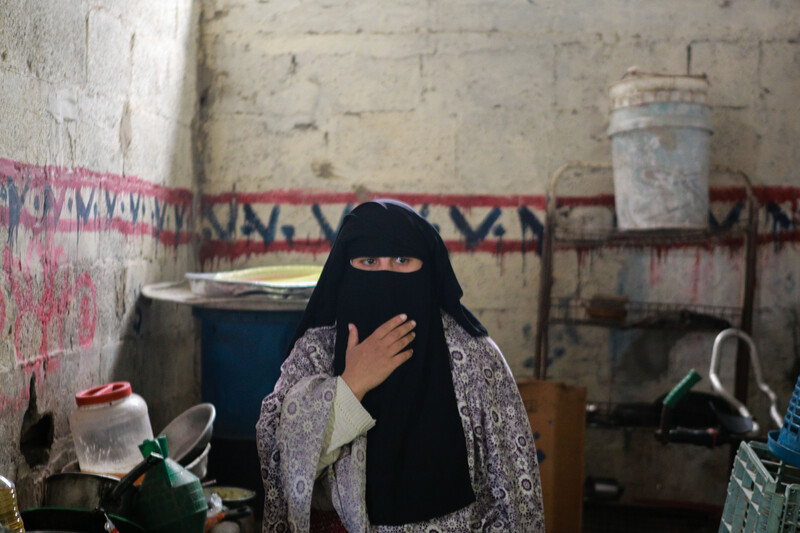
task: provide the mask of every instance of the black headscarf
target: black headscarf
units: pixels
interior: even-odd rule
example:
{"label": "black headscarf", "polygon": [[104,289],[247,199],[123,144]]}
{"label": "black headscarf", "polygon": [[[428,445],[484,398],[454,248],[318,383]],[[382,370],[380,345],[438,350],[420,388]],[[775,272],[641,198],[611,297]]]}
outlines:
{"label": "black headscarf", "polygon": [[[367,467],[366,500],[370,522],[380,525],[406,524],[426,520],[455,511],[474,501],[467,462],[466,443],[458,412],[440,310],[444,310],[473,336],[486,336],[486,330],[468,309],[460,303],[462,292],[451,266],[446,248],[436,229],[408,205],[392,200],[377,200],[360,205],[345,218],[292,343],[312,327],[337,324],[334,371],[337,376],[343,373],[348,333],[347,323],[355,323],[361,342],[387,320],[403,312],[416,321],[413,357],[397,369],[380,385],[366,394],[362,403],[378,423],[367,433]],[[411,256],[423,260],[422,269],[412,273],[361,271],[350,266],[349,259],[362,256],[378,257]]]}

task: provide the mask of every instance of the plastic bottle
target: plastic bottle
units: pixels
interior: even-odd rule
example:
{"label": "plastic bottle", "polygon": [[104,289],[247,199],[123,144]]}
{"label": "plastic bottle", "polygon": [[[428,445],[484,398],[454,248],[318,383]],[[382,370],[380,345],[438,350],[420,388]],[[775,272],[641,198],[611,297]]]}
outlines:
{"label": "plastic bottle", "polygon": [[15,532],[25,533],[25,529],[18,508],[15,488],[15,484],[0,474],[0,529]]}
{"label": "plastic bottle", "polygon": [[79,465],[81,471],[123,477],[142,460],[138,447],[142,442],[154,438],[145,401],[138,395],[133,393],[129,382],[112,382],[79,392],[75,396],[78,407],[70,416],[70,425]]}

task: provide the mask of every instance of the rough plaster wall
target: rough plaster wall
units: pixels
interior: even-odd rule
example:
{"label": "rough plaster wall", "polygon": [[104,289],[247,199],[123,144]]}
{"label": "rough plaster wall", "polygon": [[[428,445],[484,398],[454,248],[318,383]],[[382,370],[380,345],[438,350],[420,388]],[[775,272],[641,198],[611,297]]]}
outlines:
{"label": "rough plaster wall", "polygon": [[[37,505],[43,478],[75,458],[68,423],[76,391],[113,380],[127,380],[147,402],[156,433],[178,412],[199,400],[199,372],[190,310],[141,302],[139,297],[143,284],[176,278],[194,267],[193,204],[195,185],[191,137],[196,105],[196,54],[198,7],[190,0],[35,0],[5,0],[0,3],[0,221],[0,241],[3,252],[0,288],[0,472],[18,482],[21,508]],[[48,447],[46,429],[40,436],[26,428],[37,421],[52,419],[54,443]],[[21,437],[33,438],[23,449],[42,449],[28,458],[21,452]]]}
{"label": "rough plaster wall", "polygon": [[[755,331],[768,383],[779,392],[783,411],[798,371],[798,311],[797,196],[800,58],[800,3],[786,0],[572,1],[551,0],[355,2],[204,0],[200,91],[204,149],[201,164],[203,207],[201,260],[206,269],[298,262],[322,262],[341,215],[356,202],[377,195],[395,195],[426,211],[448,241],[468,304],[488,326],[518,376],[529,375],[537,308],[539,265],[535,238],[541,235],[543,201],[551,174],[565,161],[610,159],[607,87],[633,65],[652,72],[709,74],[713,112],[712,162],[743,169],[757,185],[761,238]],[[550,377],[588,387],[591,401],[648,402],[667,390],[693,366],[706,373],[712,338],[701,333],[672,337],[642,331],[625,333],[589,328],[554,328],[551,336]],[[624,292],[632,298],[737,305],[741,297],[742,249],[689,249],[558,254],[554,295]],[[650,429],[633,431],[627,439],[621,430],[587,430],[587,475],[617,477],[627,487],[626,496],[722,504],[725,494],[727,451],[657,445]],[[578,179],[563,193],[593,200],[599,192]],[[714,206],[720,221],[736,209],[735,202]],[[766,404],[754,399],[754,411],[766,422]]]}

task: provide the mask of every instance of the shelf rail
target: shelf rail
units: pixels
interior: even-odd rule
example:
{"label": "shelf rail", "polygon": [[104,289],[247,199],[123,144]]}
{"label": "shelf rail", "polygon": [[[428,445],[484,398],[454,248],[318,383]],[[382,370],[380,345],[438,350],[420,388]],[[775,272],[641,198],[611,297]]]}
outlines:
{"label": "shelf rail", "polygon": [[[657,315],[659,309],[669,309],[671,313],[686,310],[693,313],[711,314],[734,325],[748,334],[752,333],[756,272],[757,220],[757,203],[750,178],[743,171],[724,165],[711,165],[711,172],[739,177],[744,185],[747,219],[747,225],[744,229],[671,230],[623,231],[612,229],[595,232],[559,232],[557,221],[558,198],[556,193],[558,182],[567,171],[576,169],[613,170],[612,162],[574,161],[563,164],[552,175],[546,200],[546,221],[542,238],[542,246],[539,300],[533,371],[536,379],[547,380],[548,328],[551,323],[567,323],[610,326],[608,321],[585,316],[588,303],[584,301],[576,301],[570,304],[574,312],[582,312],[584,317],[552,316],[553,257],[556,244],[572,247],[625,246],[646,246],[675,242],[692,245],[707,246],[714,242],[743,243],[745,250],[745,266],[741,307],[737,309],[708,306],[654,303],[630,303],[631,309]],[[748,346],[741,341],[738,346],[734,395],[741,401],[746,401],[748,378]],[[645,315],[636,320],[625,319],[621,327],[649,327]],[[652,327],[662,327],[653,322]]]}

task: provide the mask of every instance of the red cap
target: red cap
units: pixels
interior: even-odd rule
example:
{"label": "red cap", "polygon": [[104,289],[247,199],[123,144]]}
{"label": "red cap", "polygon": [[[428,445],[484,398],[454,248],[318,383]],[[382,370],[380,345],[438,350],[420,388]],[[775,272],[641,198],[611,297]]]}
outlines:
{"label": "red cap", "polygon": [[106,403],[121,399],[127,397],[132,393],[130,382],[113,382],[91,388],[80,392],[75,395],[76,402],[79,406],[92,405]]}

